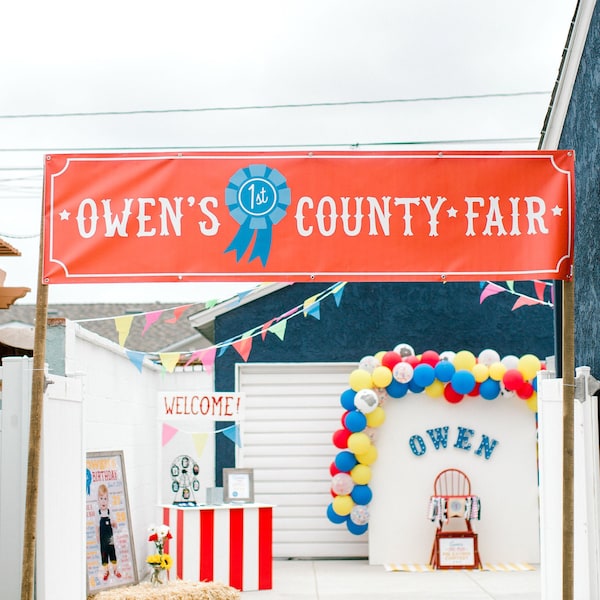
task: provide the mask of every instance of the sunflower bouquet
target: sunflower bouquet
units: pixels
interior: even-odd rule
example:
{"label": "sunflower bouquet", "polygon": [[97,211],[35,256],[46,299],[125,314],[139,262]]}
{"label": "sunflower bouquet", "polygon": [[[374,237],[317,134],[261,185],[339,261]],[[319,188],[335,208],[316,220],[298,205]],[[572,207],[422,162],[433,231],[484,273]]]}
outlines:
{"label": "sunflower bouquet", "polygon": [[150,534],[147,540],[154,543],[156,552],[147,556],[146,563],[152,567],[151,582],[154,584],[162,583],[160,576],[161,572],[170,569],[173,563],[171,556],[165,552],[165,544],[167,540],[172,538],[170,531],[168,526],[164,524],[158,527],[152,525],[149,530]]}

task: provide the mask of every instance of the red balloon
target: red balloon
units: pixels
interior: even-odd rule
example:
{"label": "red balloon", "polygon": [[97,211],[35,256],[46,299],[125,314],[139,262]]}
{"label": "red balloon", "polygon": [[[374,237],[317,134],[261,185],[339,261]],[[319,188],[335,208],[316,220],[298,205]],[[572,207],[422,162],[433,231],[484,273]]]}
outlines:
{"label": "red balloon", "polygon": [[346,417],[351,411],[348,410],[343,412],[341,419],[341,423],[344,429],[345,427],[345,419]]}
{"label": "red balloon", "polygon": [[470,396],[478,396],[479,394],[480,382],[476,382],[475,386],[472,391],[467,394]]}
{"label": "red balloon", "polygon": [[406,363],[410,364],[413,368],[420,363],[419,358],[413,355],[405,357],[401,358],[403,362],[408,362]]}
{"label": "red balloon", "polygon": [[332,438],[334,446],[340,449],[345,449],[348,447],[347,443],[348,439],[352,432],[345,428],[338,430],[334,432]]}
{"label": "red balloon", "polygon": [[446,400],[450,403],[454,404],[458,403],[463,400],[464,395],[456,392],[449,383],[444,386],[444,396]]}
{"label": "red balloon", "polygon": [[436,351],[432,350],[428,350],[423,352],[421,356],[421,363],[429,364],[433,367],[436,366],[440,359],[439,355]]}
{"label": "red balloon", "polygon": [[392,370],[394,366],[398,363],[402,361],[402,357],[399,353],[392,351],[387,351],[381,359],[381,365],[386,367]]}
{"label": "red balloon", "polygon": [[330,473],[332,477],[339,473],[343,472],[339,470],[335,464],[335,461],[333,461],[330,466]]}
{"label": "red balloon", "polygon": [[504,385],[507,390],[512,391],[516,391],[524,382],[523,376],[521,372],[517,369],[508,369],[504,374],[502,380]]}
{"label": "red balloon", "polygon": [[533,385],[529,382],[525,382],[517,388],[516,393],[520,398],[525,400],[529,399],[532,395],[534,391]]}

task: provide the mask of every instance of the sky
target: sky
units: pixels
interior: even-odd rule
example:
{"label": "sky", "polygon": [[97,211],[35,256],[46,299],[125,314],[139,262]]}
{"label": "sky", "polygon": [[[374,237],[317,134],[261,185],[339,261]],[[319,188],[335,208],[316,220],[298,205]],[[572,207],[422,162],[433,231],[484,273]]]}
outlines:
{"label": "sky", "polygon": [[[32,291],[19,303],[36,303],[45,153],[187,150],[389,149],[536,150],[577,0],[237,0],[203,1],[108,0],[100,4],[69,0],[2,3],[0,10],[0,237],[22,252],[20,257],[0,257],[0,268],[7,272],[5,286],[29,286]],[[49,303],[124,302],[198,302],[226,298],[256,286],[254,282],[231,283],[69,284],[49,286]]]}

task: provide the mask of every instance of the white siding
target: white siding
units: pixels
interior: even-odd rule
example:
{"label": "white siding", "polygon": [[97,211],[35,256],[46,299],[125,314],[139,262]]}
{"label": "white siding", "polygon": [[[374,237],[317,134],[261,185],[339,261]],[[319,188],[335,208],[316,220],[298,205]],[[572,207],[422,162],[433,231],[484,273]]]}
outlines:
{"label": "white siding", "polygon": [[350,534],[344,525],[334,525],[327,519],[326,510],[332,499],[330,491],[331,479],[329,468],[339,450],[332,443],[332,433],[341,427],[340,419],[343,412],[340,402],[340,395],[348,386],[348,376],[357,364],[342,363],[238,364],[237,389],[246,395],[246,410],[242,426],[242,444],[237,466],[254,469],[255,501],[273,504],[273,551],[275,557],[366,557],[368,553],[367,535],[357,536]]}

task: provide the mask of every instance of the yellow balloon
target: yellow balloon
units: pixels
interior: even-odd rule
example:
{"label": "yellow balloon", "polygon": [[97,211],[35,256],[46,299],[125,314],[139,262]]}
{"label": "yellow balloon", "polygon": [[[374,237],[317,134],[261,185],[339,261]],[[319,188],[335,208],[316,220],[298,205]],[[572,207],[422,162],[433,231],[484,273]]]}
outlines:
{"label": "yellow balloon", "polygon": [[371,470],[369,466],[359,463],[350,471],[351,478],[354,482],[359,485],[364,485],[368,484],[371,478]]}
{"label": "yellow balloon", "polygon": [[541,361],[534,355],[528,354],[521,356],[518,362],[518,370],[522,373],[524,380],[531,380],[535,378],[539,370],[541,370]]}
{"label": "yellow balloon", "polygon": [[466,370],[470,371],[476,363],[476,359],[475,355],[471,352],[466,350],[462,350],[457,352],[454,358],[453,364],[454,364],[456,370]]}
{"label": "yellow balloon", "polygon": [[333,511],[337,514],[341,516],[345,516],[350,514],[354,505],[354,501],[352,499],[349,495],[339,495],[333,498],[332,505]]}
{"label": "yellow balloon", "polygon": [[373,388],[371,375],[369,372],[362,369],[356,369],[352,371],[349,377],[349,382],[351,389],[357,392],[362,389],[369,388]]}
{"label": "yellow balloon", "polygon": [[360,432],[355,432],[348,437],[347,446],[355,455],[362,454],[368,451],[369,447],[371,446],[371,442],[367,434]]}
{"label": "yellow balloon", "polygon": [[382,357],[385,355],[386,351],[382,350],[382,351],[377,352],[374,356],[379,363],[380,365],[381,363]]}
{"label": "yellow balloon", "polygon": [[497,381],[501,381],[507,369],[505,365],[500,362],[496,362],[489,366],[489,374],[490,378]]}
{"label": "yellow balloon", "polygon": [[476,363],[472,369],[472,373],[474,377],[476,382],[480,383],[486,380],[489,376],[489,369],[487,365],[480,363]]}
{"label": "yellow balloon", "polygon": [[537,393],[534,391],[531,397],[526,400],[526,403],[529,409],[533,412],[537,412]]}
{"label": "yellow balloon", "polygon": [[373,371],[372,376],[371,374],[373,384],[375,387],[384,388],[388,386],[391,382],[393,377],[391,370],[387,367],[383,366],[377,366]]}
{"label": "yellow balloon", "polygon": [[385,411],[381,406],[377,406],[372,412],[366,414],[367,427],[378,427],[382,425],[385,420]]}
{"label": "yellow balloon", "polygon": [[378,456],[377,448],[375,446],[371,445],[365,453],[357,454],[356,458],[360,464],[366,465],[370,465],[374,463]]}
{"label": "yellow balloon", "polygon": [[426,387],[424,391],[429,396],[433,398],[442,397],[444,390],[444,385],[439,379],[435,379],[433,383]]}

